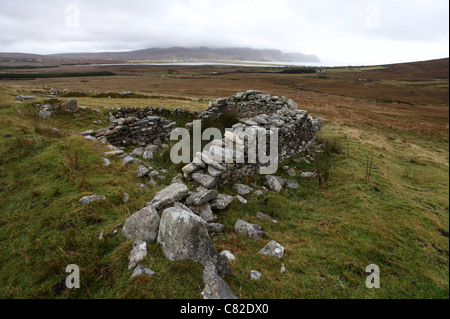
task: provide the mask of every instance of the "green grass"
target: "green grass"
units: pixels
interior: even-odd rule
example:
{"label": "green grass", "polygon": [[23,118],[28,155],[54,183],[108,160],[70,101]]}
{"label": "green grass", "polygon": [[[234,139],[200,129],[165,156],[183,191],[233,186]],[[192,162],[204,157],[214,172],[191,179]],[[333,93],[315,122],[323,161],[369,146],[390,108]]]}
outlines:
{"label": "green grass", "polygon": [[[239,298],[449,298],[448,249],[449,210],[448,197],[448,136],[435,136],[406,131],[363,126],[353,123],[327,124],[319,135],[319,141],[326,145],[331,167],[329,182],[319,187],[316,180],[288,177],[281,169],[278,174],[300,182],[300,189],[279,193],[268,192],[260,198],[248,194],[249,203],[244,206],[235,200],[228,210],[218,213],[220,223],[225,224],[226,232],[214,238],[216,249],[230,249],[238,257],[231,265],[235,276],[226,279]],[[200,298],[203,287],[201,266],[191,261],[171,262],[165,259],[158,244],[148,246],[149,252],[143,264],[157,273],[157,277],[129,279],[132,272],[127,269],[127,259],[132,243],[118,235],[111,237],[118,224],[145,205],[157,191],[165,187],[181,168],[167,161],[167,151],[153,161],[154,168],[169,168],[166,180],[157,180],[158,186],[141,190],[135,183],[146,181],[135,176],[136,165],[123,167],[119,158],[113,159],[110,167],[102,167],[102,157],[106,147],[71,134],[106,126],[91,123],[102,115],[94,111],[79,111],[81,118],[75,118],[70,114],[57,114],[49,121],[40,119],[31,102],[14,103],[14,97],[8,90],[0,90],[0,298]],[[287,248],[283,260],[256,254],[269,241],[250,239],[236,233],[232,230],[238,218],[261,224],[272,238]],[[81,289],[65,290],[58,289],[66,278],[65,267],[73,262],[81,268]],[[378,264],[381,275],[381,289],[368,290],[365,286],[365,267],[370,264]],[[77,203],[80,197],[92,194],[106,195],[105,201],[84,208]],[[374,163],[371,181],[364,180],[366,158],[370,150],[374,150]],[[314,169],[314,164],[298,163],[293,158],[282,164],[295,167],[297,172]],[[243,179],[242,183],[260,188],[264,181],[263,175]],[[279,223],[261,222],[254,215],[259,211],[272,215]],[[249,273],[253,268],[263,274],[262,281],[250,281]],[[132,197],[126,205],[122,200],[122,192],[128,192]],[[230,185],[225,185],[220,192],[234,195]],[[105,241],[98,240],[99,232],[105,232]],[[281,262],[285,264],[287,272],[280,274]],[[179,119],[179,125],[191,119]],[[91,98],[93,104],[100,99]]]}

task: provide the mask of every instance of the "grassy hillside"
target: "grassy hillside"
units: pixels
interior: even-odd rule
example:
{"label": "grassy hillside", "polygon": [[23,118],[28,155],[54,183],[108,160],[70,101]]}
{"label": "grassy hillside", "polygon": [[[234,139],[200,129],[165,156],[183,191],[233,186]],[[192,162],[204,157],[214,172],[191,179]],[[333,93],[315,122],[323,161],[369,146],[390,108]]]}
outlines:
{"label": "grassy hillside", "polygon": [[[379,125],[362,121],[346,121],[330,112],[328,123],[319,134],[319,141],[328,146],[331,169],[329,182],[319,187],[316,179],[290,178],[300,182],[300,189],[279,193],[267,192],[263,197],[247,196],[249,203],[245,206],[236,201],[226,211],[218,213],[219,222],[226,226],[226,232],[214,238],[216,249],[230,249],[238,259],[230,264],[235,275],[226,280],[239,298],[449,298],[449,292],[449,194],[449,155],[448,134],[412,129],[408,126]],[[104,168],[102,157],[106,147],[73,134],[106,126],[107,112],[101,106],[146,105],[158,102],[157,106],[170,108],[181,107],[196,110],[206,107],[207,102],[192,102],[162,96],[151,101],[85,97],[79,99],[81,105],[91,106],[90,110],[80,110],[81,118],[74,118],[72,114],[57,114],[50,120],[40,119],[32,102],[16,103],[14,93],[32,94],[30,86],[11,84],[0,87],[0,298],[200,298],[203,289],[202,266],[193,262],[171,262],[165,259],[158,244],[148,246],[149,252],[143,264],[157,273],[156,277],[130,279],[132,271],[127,269],[127,259],[132,243],[121,237],[119,224],[142,207],[179,172],[179,166],[169,165],[164,154],[153,161],[155,169],[169,169],[166,180],[156,179],[158,186],[141,189],[136,184],[146,181],[136,178],[136,165],[124,167],[119,159],[112,159],[112,165]],[[256,254],[268,241],[247,238],[233,232],[234,225],[238,217],[262,225],[271,238],[287,248],[283,261]],[[68,264],[78,264],[81,270],[81,289],[64,290],[65,268]],[[378,264],[381,275],[381,289],[367,290],[365,269],[368,264]],[[85,207],[78,205],[79,198],[92,193],[106,196],[106,201]],[[315,165],[294,161],[299,155],[282,164],[294,167],[298,174],[305,169],[313,170]],[[365,180],[367,157],[372,150],[374,155],[371,179]],[[260,211],[272,215],[279,223],[261,222],[254,215]],[[256,176],[242,180],[246,184],[260,189],[264,177]],[[262,281],[250,281],[249,273],[253,268],[263,274]],[[230,184],[219,191],[234,195]],[[124,191],[130,194],[131,200],[125,204],[122,197]],[[286,266],[286,273],[280,273],[281,262]],[[97,119],[103,119],[103,124],[93,124]],[[101,231],[105,236],[104,241],[98,238]],[[280,168],[278,174],[288,177]]]}

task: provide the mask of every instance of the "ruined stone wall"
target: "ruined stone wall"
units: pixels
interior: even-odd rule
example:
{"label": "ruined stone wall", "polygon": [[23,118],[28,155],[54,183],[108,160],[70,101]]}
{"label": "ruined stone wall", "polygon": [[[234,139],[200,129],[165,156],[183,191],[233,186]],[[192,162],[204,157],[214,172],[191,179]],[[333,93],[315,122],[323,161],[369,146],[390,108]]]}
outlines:
{"label": "ruined stone wall", "polygon": [[[256,163],[249,163],[249,144],[245,132],[253,132],[262,131],[266,136],[264,148],[268,151],[265,153],[269,156],[270,140],[270,134],[278,132],[278,160],[279,164],[293,155],[307,150],[315,141],[316,133],[325,122],[320,118],[314,119],[304,110],[300,110],[295,102],[282,97],[274,97],[262,94],[258,91],[246,91],[225,99],[220,99],[211,103],[209,108],[199,116],[200,120],[212,117],[217,117],[221,114],[228,111],[235,112],[236,116],[242,115],[239,123],[233,126],[233,132],[227,132],[222,140],[216,140],[212,142],[213,146],[207,151],[197,153],[192,163],[185,166],[183,172],[185,178],[194,180],[208,188],[212,188],[230,181],[259,173],[261,168],[269,165],[261,163],[260,159],[256,155]],[[246,163],[239,163],[243,157]],[[224,158],[228,156],[228,161]]]}

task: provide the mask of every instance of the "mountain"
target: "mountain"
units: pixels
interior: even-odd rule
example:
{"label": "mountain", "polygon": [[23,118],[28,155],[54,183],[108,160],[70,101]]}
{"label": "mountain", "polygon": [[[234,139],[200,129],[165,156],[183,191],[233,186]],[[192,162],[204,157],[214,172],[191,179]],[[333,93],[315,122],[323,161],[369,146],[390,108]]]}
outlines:
{"label": "mountain", "polygon": [[[47,55],[43,56],[33,55],[33,58],[52,59],[83,60],[103,60],[107,59],[116,60],[151,61],[246,61],[269,62],[320,62],[319,58],[314,55],[307,55],[300,53],[284,53],[278,50],[270,49],[232,48],[213,48],[203,47],[193,48],[174,47],[170,48],[153,48],[141,50],[121,52],[80,53],[70,53]],[[0,53],[0,58],[5,57],[11,58],[14,54],[8,53]],[[25,56],[23,53],[19,55]]]}

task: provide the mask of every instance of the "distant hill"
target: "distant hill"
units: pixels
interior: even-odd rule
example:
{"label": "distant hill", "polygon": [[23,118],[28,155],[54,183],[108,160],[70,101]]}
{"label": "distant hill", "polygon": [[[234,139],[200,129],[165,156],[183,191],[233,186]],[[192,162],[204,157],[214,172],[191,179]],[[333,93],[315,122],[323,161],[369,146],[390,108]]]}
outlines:
{"label": "distant hill", "polygon": [[12,58],[15,56],[23,58],[26,56],[30,58],[41,58],[47,60],[53,59],[82,60],[104,60],[108,59],[115,60],[156,61],[246,61],[269,62],[320,62],[319,58],[314,55],[308,55],[300,53],[284,53],[278,50],[272,49],[265,49],[265,50],[246,48],[211,48],[205,47],[193,48],[174,47],[165,49],[157,48],[153,48],[141,50],[121,52],[80,53],[69,53],[39,56],[40,55],[28,55],[20,53],[0,53],[0,58]]}

